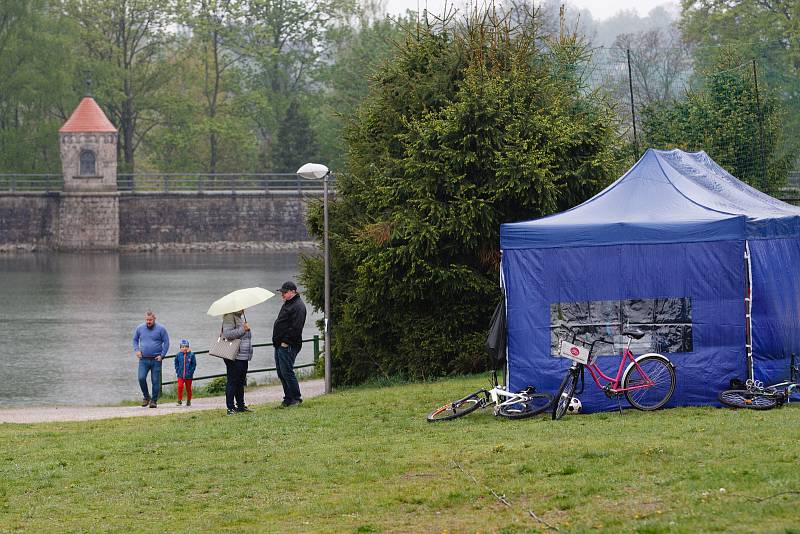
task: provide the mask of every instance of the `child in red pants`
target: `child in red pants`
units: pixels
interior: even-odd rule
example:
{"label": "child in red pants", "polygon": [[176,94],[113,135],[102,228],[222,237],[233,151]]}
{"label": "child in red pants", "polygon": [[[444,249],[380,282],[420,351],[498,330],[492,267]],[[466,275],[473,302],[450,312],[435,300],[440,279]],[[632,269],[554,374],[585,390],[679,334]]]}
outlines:
{"label": "child in red pants", "polygon": [[192,380],[196,365],[196,358],[194,354],[190,349],[188,340],[182,339],[180,342],[180,350],[175,357],[175,368],[177,379],[177,405],[182,405],[183,389],[185,385],[187,397],[186,407],[191,406],[192,390]]}

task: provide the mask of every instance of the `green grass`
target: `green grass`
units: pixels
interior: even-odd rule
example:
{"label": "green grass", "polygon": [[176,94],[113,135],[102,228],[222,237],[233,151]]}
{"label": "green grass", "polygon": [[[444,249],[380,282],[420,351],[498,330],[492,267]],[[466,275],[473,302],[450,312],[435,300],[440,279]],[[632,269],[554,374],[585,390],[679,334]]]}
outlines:
{"label": "green grass", "polygon": [[[225,417],[222,410],[82,423],[0,425],[0,531],[89,532],[93,531],[278,532],[487,532],[510,533],[548,531],[528,510],[562,532],[800,532],[797,522],[800,497],[798,433],[800,410],[794,406],[766,412],[689,408],[649,413],[635,412],[569,416],[558,422],[543,418],[519,421],[500,420],[485,410],[456,421],[428,424],[424,416],[431,408],[488,382],[482,376],[430,383],[344,390],[323,398],[310,399],[294,410],[260,406],[254,414]],[[504,495],[512,507],[503,506],[489,491]]]}

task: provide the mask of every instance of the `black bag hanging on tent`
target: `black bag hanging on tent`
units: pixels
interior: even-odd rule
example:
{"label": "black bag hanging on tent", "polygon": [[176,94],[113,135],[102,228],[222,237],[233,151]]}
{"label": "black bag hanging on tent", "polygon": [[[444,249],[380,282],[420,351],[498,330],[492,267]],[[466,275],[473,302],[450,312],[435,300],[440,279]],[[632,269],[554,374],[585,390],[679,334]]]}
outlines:
{"label": "black bag hanging on tent", "polygon": [[505,300],[503,297],[497,305],[493,314],[488,335],[486,341],[486,348],[491,358],[494,369],[500,369],[504,364],[506,357],[507,331],[506,324],[506,317]]}

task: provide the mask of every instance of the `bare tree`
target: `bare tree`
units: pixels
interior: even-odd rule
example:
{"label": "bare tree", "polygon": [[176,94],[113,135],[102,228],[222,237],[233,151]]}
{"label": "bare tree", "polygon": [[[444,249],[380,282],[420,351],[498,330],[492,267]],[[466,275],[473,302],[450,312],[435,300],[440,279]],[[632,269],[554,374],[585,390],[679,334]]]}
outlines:
{"label": "bare tree", "polygon": [[[680,31],[674,25],[666,29],[656,29],[634,33],[626,33],[618,36],[611,51],[611,59],[620,64],[627,64],[627,54],[630,49],[633,91],[635,102],[647,105],[668,100],[679,95],[684,88],[691,73],[691,49],[682,43]],[[627,70],[623,81],[627,84]]]}

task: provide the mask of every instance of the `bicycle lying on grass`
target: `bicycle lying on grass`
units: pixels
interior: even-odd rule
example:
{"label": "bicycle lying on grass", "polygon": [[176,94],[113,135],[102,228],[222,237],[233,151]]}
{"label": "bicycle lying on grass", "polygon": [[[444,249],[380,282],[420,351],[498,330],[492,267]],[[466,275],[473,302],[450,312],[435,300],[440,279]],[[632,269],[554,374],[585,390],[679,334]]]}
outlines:
{"label": "bicycle lying on grass", "polygon": [[[600,338],[588,344],[579,339],[569,326],[560,325],[572,334],[572,342],[563,337],[559,342],[559,355],[572,359],[573,363],[562,381],[552,407],[552,418],[557,421],[567,412],[575,392],[579,376],[582,376],[584,369],[588,369],[594,382],[609,398],[624,395],[631,406],[640,410],[647,411],[655,410],[665,405],[673,394],[676,382],[675,367],[666,356],[656,353],[649,353],[636,357],[630,350],[631,341],[640,339],[646,334],[641,331],[626,331],[622,334],[628,338],[628,342],[624,349],[615,377],[608,376],[597,366],[597,356],[593,354],[595,344],[599,342],[613,345],[612,341]],[[575,342],[583,344],[579,347]],[[601,384],[601,378],[605,383]]]}
{"label": "bicycle lying on grass", "polygon": [[797,376],[800,372],[799,366],[795,364],[795,357],[792,353],[790,368],[790,380],[768,386],[764,386],[763,382],[749,378],[745,383],[744,388],[735,388],[720,392],[718,397],[721,403],[727,406],[735,408],[747,408],[757,410],[767,410],[790,403],[790,398],[800,386],[797,382]]}
{"label": "bicycle lying on grass", "polygon": [[552,402],[552,395],[545,393],[537,393],[532,385],[516,393],[507,391],[504,387],[498,385],[497,373],[495,370],[492,374],[492,388],[489,390],[482,388],[460,399],[444,405],[432,411],[427,417],[428,422],[451,420],[463,416],[490,405],[494,406],[493,411],[494,415],[514,419],[520,419],[530,417],[544,412],[549,409]]}

